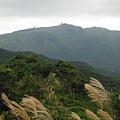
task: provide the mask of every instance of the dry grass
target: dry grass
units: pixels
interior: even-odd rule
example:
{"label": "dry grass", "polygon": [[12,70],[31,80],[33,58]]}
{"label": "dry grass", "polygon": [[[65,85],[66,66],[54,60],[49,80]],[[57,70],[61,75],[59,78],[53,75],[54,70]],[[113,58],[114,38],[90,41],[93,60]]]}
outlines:
{"label": "dry grass", "polygon": [[86,112],[88,116],[89,117],[95,120],[100,120],[101,117],[101,119],[108,120],[113,120],[111,116],[109,115],[107,111],[103,111],[104,107],[104,103],[107,103],[109,106],[110,102],[110,99],[105,89],[101,83],[96,79],[95,78],[91,78],[90,82],[89,84],[85,84],[85,88],[88,90],[89,94],[87,95],[91,97],[93,102],[98,102],[99,106],[100,106],[100,110],[98,110],[98,112],[100,116],[100,118],[97,117],[98,116],[91,111],[90,110],[86,110]]}
{"label": "dry grass", "polygon": [[85,84],[85,87],[89,92],[88,96],[93,99],[90,101],[94,102],[98,102],[100,106],[101,109],[103,109],[103,104],[102,100],[99,95],[99,93],[95,88],[88,84]]}
{"label": "dry grass", "polygon": [[105,102],[105,100],[108,104],[110,102],[110,98],[109,98],[108,94],[102,84],[96,79],[92,77],[91,76],[90,85],[92,86],[97,90],[101,99],[101,100]]}
{"label": "dry grass", "polygon": [[105,111],[100,110],[98,111],[101,116],[104,120],[113,120],[109,114]]}
{"label": "dry grass", "polygon": [[93,102],[95,102],[95,101],[99,103],[101,109],[103,110],[104,101],[105,102],[109,104],[110,98],[109,98],[107,93],[105,89],[101,83],[96,79],[95,78],[91,78],[90,83],[91,84],[85,84],[85,88],[87,89],[89,93],[88,96],[91,97]]}
{"label": "dry grass", "polygon": [[49,115],[49,110],[48,112],[47,108],[44,107],[40,101],[35,98],[31,96],[25,95],[27,96],[23,98],[20,104],[22,105],[27,112],[29,112],[33,113],[35,118],[40,118],[46,120],[53,120],[50,114]]}
{"label": "dry grass", "polygon": [[30,113],[34,114],[30,117],[33,118],[35,118],[39,120],[53,120],[48,111],[42,104],[40,101],[35,98],[31,96],[28,96],[28,95],[22,99],[21,104],[22,105],[20,105],[14,101],[10,101],[4,92],[3,94],[2,92],[2,97],[3,103],[11,109],[11,111],[17,118],[19,120],[19,116],[20,117],[26,120],[30,120],[29,112]]}
{"label": "dry grass", "polygon": [[71,118],[72,117],[77,120],[81,120],[81,119],[76,113],[72,112],[71,114]]}
{"label": "dry grass", "polygon": [[97,115],[93,113],[93,112],[88,109],[86,111],[87,116],[92,119],[95,120],[100,120],[97,116]]}
{"label": "dry grass", "polygon": [[4,92],[3,94],[2,92],[2,97],[3,103],[11,109],[11,111],[17,118],[19,120],[19,116],[20,117],[26,120],[30,120],[30,118],[27,113],[24,109],[23,107],[22,107],[17,103],[13,101],[10,101]]}
{"label": "dry grass", "polygon": [[2,120],[2,117],[0,115],[0,120]]}

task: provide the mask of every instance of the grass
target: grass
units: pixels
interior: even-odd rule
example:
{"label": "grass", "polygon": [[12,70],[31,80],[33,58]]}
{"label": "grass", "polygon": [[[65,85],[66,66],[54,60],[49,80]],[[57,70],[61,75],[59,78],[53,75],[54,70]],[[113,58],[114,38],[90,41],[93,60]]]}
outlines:
{"label": "grass", "polygon": [[44,107],[40,101],[35,98],[31,96],[28,96],[28,95],[23,98],[20,104],[20,106],[17,102],[9,100],[5,93],[2,93],[2,99],[4,104],[9,107],[11,111],[17,118],[17,120],[21,120],[19,119],[22,118],[26,120],[30,120],[34,118],[38,120],[53,120],[48,111],[47,108]]}

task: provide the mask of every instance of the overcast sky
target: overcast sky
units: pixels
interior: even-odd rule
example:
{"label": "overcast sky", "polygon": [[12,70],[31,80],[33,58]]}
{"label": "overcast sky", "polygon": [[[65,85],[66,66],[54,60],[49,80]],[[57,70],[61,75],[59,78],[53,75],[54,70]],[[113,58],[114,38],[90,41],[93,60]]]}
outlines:
{"label": "overcast sky", "polygon": [[99,27],[103,27],[112,30],[120,30],[120,0],[0,0],[0,34],[16,31],[17,30],[30,28],[35,27],[40,27],[55,26],[60,24],[63,23],[73,24],[74,25],[83,27],[83,28],[96,26]]}

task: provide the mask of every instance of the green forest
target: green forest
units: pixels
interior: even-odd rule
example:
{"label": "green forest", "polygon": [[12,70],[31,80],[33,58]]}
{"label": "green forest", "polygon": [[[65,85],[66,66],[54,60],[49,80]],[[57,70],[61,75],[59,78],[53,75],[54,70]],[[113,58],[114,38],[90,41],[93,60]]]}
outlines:
{"label": "green forest", "polygon": [[[54,120],[73,120],[70,116],[71,112],[73,112],[80,116],[82,120],[90,120],[92,119],[88,117],[85,112],[86,109],[89,109],[95,113],[97,112],[96,109],[98,109],[98,104],[93,102],[91,102],[91,99],[88,95],[88,93],[84,86],[86,85],[84,84],[89,84],[90,82],[91,77],[95,78],[101,82],[105,88],[111,100],[109,105],[111,106],[108,112],[112,114],[115,120],[119,120],[120,118],[120,101],[119,97],[120,89],[120,78],[116,78],[110,77],[100,74],[93,69],[88,65],[84,63],[74,62],[69,62],[61,60],[53,60],[43,57],[38,56],[35,54],[24,54],[18,53],[20,54],[14,54],[14,56],[10,56],[10,58],[7,56],[3,58],[1,63],[0,64],[0,94],[5,93],[8,97],[10,100],[15,101],[19,103],[25,95],[33,96],[34,97],[38,100],[50,111],[51,115]],[[10,109],[4,104],[2,98],[0,98],[0,110],[1,118],[4,120],[17,120],[17,116],[16,118],[13,114],[12,115]],[[107,105],[106,105],[104,110],[108,109]],[[36,118],[32,118],[32,120],[36,120]],[[19,119],[22,120],[22,118]],[[3,62],[6,61],[5,63]]]}

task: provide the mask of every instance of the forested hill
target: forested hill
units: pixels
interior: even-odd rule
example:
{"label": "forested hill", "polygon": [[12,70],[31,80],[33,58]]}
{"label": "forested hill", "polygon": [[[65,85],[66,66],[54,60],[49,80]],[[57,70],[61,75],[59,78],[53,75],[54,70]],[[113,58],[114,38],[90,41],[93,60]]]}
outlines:
{"label": "forested hill", "polygon": [[7,63],[9,59],[13,57],[13,56],[19,54],[17,52],[13,52],[5,50],[0,48],[0,64]]}
{"label": "forested hill", "polygon": [[[88,84],[91,77],[98,79],[104,86],[109,93],[110,93],[112,100],[111,105],[115,113],[114,114],[119,117],[119,112],[115,112],[119,110],[119,101],[118,97],[120,92],[120,78],[117,78],[107,77],[98,73],[94,71],[94,69],[85,63],[74,62],[71,63],[66,61],[60,60],[55,61],[42,56],[41,59],[36,56],[36,54],[28,54],[29,52],[26,54],[20,53],[16,55],[14,55],[18,52],[13,52],[14,56],[10,59],[6,61],[9,61],[5,64],[1,64],[0,67],[0,94],[4,92],[5,93],[6,93],[9,99],[18,103],[20,102],[23,97],[27,94],[28,95],[33,96],[39,100],[51,111],[51,115],[52,115],[54,119],[65,120],[69,117],[70,113],[74,111],[76,113],[83,119],[88,120],[87,116],[86,116],[84,108],[87,109],[92,109],[95,113],[97,108],[99,107],[95,104],[90,102],[90,98],[88,98],[87,93],[84,87],[84,86],[87,82]],[[0,113],[5,119],[6,120],[10,120],[14,119],[14,115],[10,115],[10,111],[2,103],[1,96],[0,99]],[[1,49],[2,53],[5,52],[7,56],[10,54],[9,51],[4,51],[6,50]],[[74,66],[79,64],[79,68]]]}
{"label": "forested hill", "polygon": [[20,54],[23,55],[27,56],[28,55],[33,54],[37,56],[39,60],[42,60],[40,61],[44,60],[48,60],[49,59],[49,61],[55,61],[42,55],[33,53],[33,52],[28,51],[22,52],[18,52],[10,51],[0,48],[0,64],[3,64],[8,63],[9,60],[15,56]]}
{"label": "forested hill", "polygon": [[[57,60],[52,59],[40,54],[37,54],[33,52],[28,51],[24,52],[16,52],[10,51],[0,48],[0,64],[3,64],[8,63],[9,60],[13,57],[17,55],[21,54],[26,56],[32,54],[36,55],[38,58],[38,59],[42,61],[47,60],[51,62],[57,62]],[[95,68],[90,66],[90,65],[84,62],[78,61],[69,61],[69,62],[78,68],[82,68],[80,69],[87,71],[85,70],[92,71],[94,73],[98,73],[109,76],[116,77],[120,77],[120,71],[115,71],[111,70],[113,71],[110,70],[102,69],[98,67],[96,68],[95,66]]]}
{"label": "forested hill", "polygon": [[83,29],[83,28],[67,24],[62,24],[58,26],[57,26],[42,28],[36,28],[18,31],[8,34],[0,35],[0,47],[8,50],[15,51],[31,51],[40,54],[42,54],[50,58],[57,59],[72,61],[82,61],[87,63],[93,66],[114,70],[120,70],[120,65],[119,63],[120,59],[120,55],[118,51],[120,51],[120,31],[111,31],[104,28],[101,28],[95,27]]}
{"label": "forested hill", "polygon": [[[23,52],[16,52],[10,51],[0,48],[0,64],[4,64],[8,63],[10,59],[16,56],[21,55],[26,56],[30,55],[37,56],[40,61],[48,61],[54,63],[55,63],[59,60],[55,60],[44,56],[43,55],[34,53],[29,51]],[[86,63],[78,61],[69,61],[69,62],[78,68],[80,68],[90,71],[92,71],[97,73],[95,69]]]}
{"label": "forested hill", "polygon": [[[110,73],[111,72],[105,70],[99,71],[102,69],[98,70],[97,70],[89,65],[89,64],[83,62],[77,61],[61,61],[61,62],[73,65],[75,67],[78,69],[79,69],[80,73],[85,75],[89,80],[90,77],[94,77],[96,78],[101,80],[99,81],[103,81],[102,82],[109,90],[112,89],[116,91],[120,91],[120,89],[118,89],[119,84],[120,86],[120,82],[119,78],[115,78],[109,77],[113,75]],[[25,67],[26,66],[22,63],[21,59],[23,60],[28,58],[29,60],[28,64],[31,60],[31,62],[34,62],[34,60],[38,60],[37,59],[43,63],[41,64],[46,64],[47,62],[54,65],[55,64],[61,60],[57,60],[51,59],[42,55],[27,51],[28,52],[14,52],[6,50],[0,48],[0,62],[1,66],[3,64],[9,64],[11,65],[10,61],[13,59],[15,59],[19,67],[20,65],[21,67],[21,69]],[[113,76],[115,76],[116,76],[116,77],[120,75],[120,73],[116,73],[114,70],[114,74],[118,74]],[[50,67],[45,65],[43,66],[47,68],[43,68],[45,69],[49,69],[46,67]],[[106,75],[110,75],[107,77],[107,76],[103,75],[106,73]],[[17,61],[17,59],[19,60],[20,58],[20,61]],[[37,65],[36,68],[33,69],[37,69]],[[64,65],[63,68],[60,69],[64,69]],[[49,70],[48,70],[49,72],[51,71]],[[26,62],[28,61],[23,61]],[[68,67],[67,65],[66,67]],[[46,70],[45,71],[46,73]],[[2,76],[2,73],[1,74]]]}

